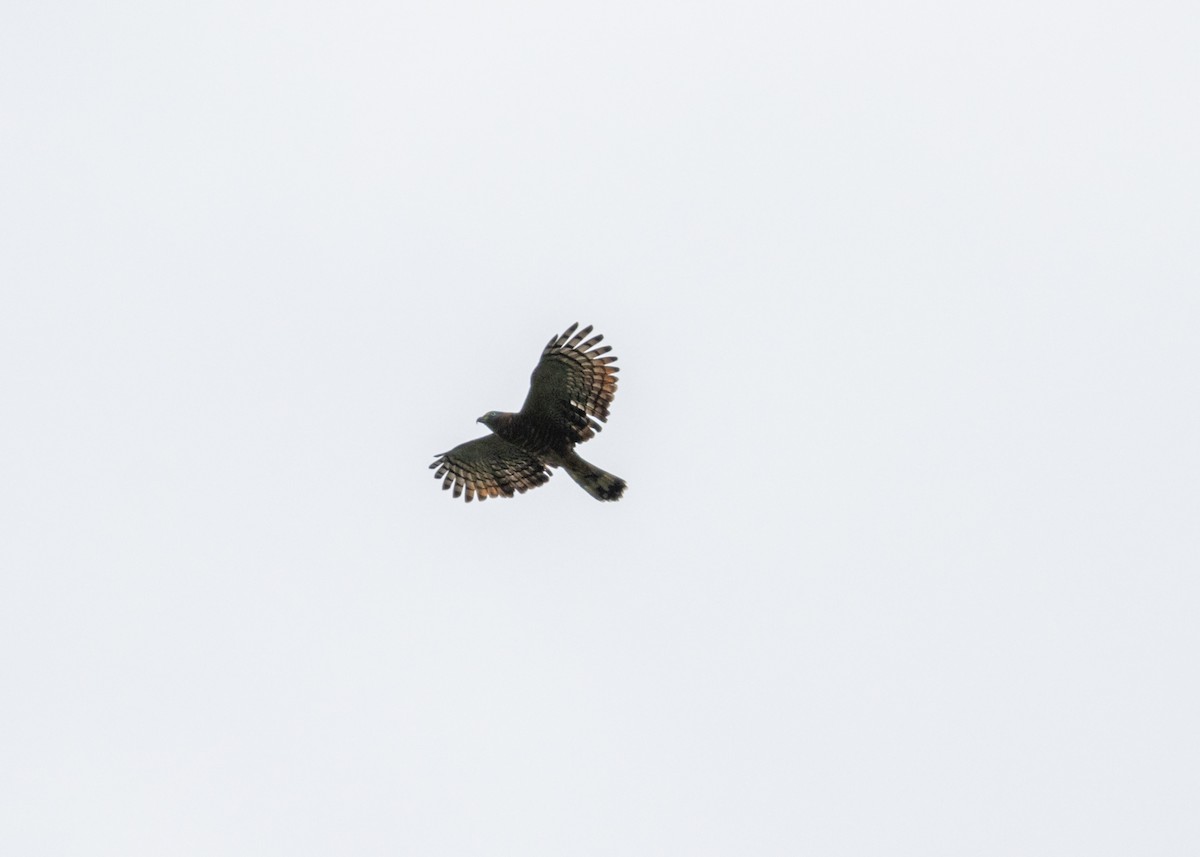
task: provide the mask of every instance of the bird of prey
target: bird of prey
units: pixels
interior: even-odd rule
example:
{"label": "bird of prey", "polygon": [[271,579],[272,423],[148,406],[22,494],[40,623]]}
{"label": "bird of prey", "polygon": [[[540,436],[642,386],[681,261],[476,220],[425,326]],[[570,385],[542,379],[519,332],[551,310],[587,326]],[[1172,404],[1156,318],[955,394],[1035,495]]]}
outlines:
{"label": "bird of prey", "polygon": [[579,330],[576,322],[560,335],[551,338],[531,376],[530,389],[520,411],[513,413],[490,411],[478,419],[493,433],[464,443],[436,457],[430,467],[443,482],[443,490],[452,488],[455,499],[465,493],[466,503],[478,496],[481,502],[490,497],[510,497],[548,482],[551,467],[562,467],[575,482],[600,501],[619,500],[627,482],[588,463],[574,451],[575,445],[593,437],[607,419],[617,382],[616,356],[606,356],[611,346],[596,347],[603,338],[600,334],[585,339],[593,331],[590,325]]}

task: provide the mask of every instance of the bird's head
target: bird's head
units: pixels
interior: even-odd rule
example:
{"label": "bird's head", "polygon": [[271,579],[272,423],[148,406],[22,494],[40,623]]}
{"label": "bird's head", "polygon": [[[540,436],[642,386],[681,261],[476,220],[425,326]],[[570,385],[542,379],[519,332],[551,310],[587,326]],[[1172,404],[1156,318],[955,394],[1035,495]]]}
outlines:
{"label": "bird's head", "polygon": [[477,422],[483,424],[489,428],[494,430],[495,426],[499,419],[500,413],[496,411],[490,411],[477,419]]}

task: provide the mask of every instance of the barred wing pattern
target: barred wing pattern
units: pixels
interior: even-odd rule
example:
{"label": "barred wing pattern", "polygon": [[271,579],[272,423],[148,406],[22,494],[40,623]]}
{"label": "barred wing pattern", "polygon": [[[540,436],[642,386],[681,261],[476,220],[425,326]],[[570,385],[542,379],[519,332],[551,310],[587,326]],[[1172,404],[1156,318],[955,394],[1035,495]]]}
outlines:
{"label": "barred wing pattern", "polygon": [[477,495],[481,502],[490,497],[504,496],[511,497],[548,482],[549,473],[543,461],[519,447],[493,434],[490,434],[462,444],[442,454],[430,465],[430,469],[437,468],[435,478],[444,477],[443,488],[448,489],[453,485],[453,497],[457,498],[465,492],[468,503]]}
{"label": "barred wing pattern", "polygon": [[519,416],[528,423],[539,427],[539,434],[559,437],[573,444],[591,439],[606,420],[616,391],[618,367],[611,365],[618,359],[614,356],[606,356],[611,346],[596,347],[604,337],[599,334],[583,341],[593,330],[591,324],[577,331],[577,322],[559,336],[553,337],[544,349],[539,362],[531,376],[531,387]]}

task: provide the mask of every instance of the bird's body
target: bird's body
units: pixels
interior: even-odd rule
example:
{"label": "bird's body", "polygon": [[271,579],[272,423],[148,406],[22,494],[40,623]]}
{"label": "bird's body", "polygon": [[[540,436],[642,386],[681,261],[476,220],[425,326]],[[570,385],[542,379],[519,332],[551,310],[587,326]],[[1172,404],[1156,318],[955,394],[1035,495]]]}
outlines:
{"label": "bird's body", "polygon": [[530,390],[520,411],[511,413],[492,411],[479,418],[493,433],[465,443],[437,457],[431,467],[456,498],[465,492],[467,503],[477,494],[481,501],[492,496],[511,496],[545,483],[549,477],[548,467],[561,467],[586,491],[598,500],[619,500],[627,483],[583,460],[574,450],[575,445],[593,437],[607,418],[616,387],[615,356],[607,356],[609,346],[595,347],[603,338],[600,334],[583,341],[593,328],[574,325],[548,342],[531,377]]}

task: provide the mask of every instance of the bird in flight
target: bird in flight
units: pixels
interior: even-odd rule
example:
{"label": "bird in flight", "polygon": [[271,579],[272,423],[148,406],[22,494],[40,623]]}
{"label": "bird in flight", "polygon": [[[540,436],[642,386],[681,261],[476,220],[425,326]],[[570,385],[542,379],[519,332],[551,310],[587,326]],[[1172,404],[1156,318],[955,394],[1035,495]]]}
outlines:
{"label": "bird in flight", "polygon": [[619,500],[627,482],[583,460],[573,448],[593,437],[607,419],[617,384],[616,356],[606,356],[612,347],[598,345],[604,337],[598,334],[584,340],[593,331],[590,325],[579,330],[576,322],[560,335],[551,338],[531,376],[530,389],[520,411],[513,413],[490,411],[478,419],[493,433],[464,443],[436,457],[430,468],[456,498],[465,493],[466,501],[519,494],[548,482],[551,467],[562,467],[574,481],[595,498],[602,501]]}

